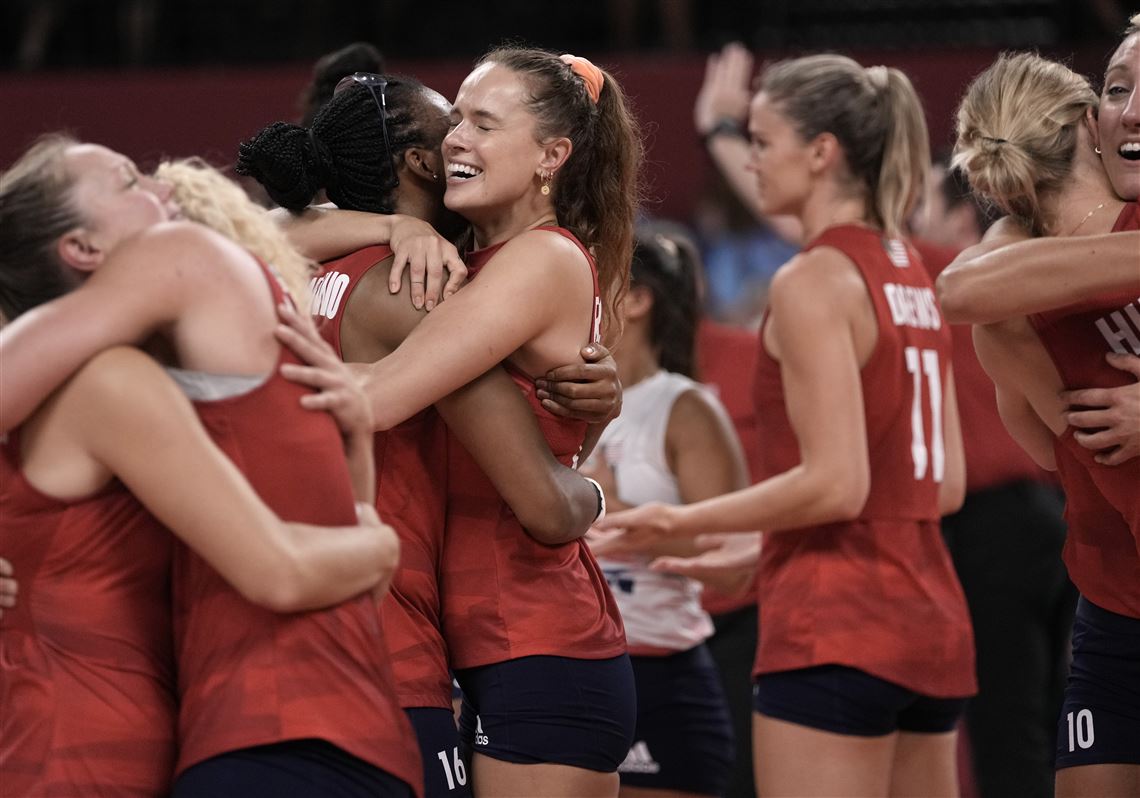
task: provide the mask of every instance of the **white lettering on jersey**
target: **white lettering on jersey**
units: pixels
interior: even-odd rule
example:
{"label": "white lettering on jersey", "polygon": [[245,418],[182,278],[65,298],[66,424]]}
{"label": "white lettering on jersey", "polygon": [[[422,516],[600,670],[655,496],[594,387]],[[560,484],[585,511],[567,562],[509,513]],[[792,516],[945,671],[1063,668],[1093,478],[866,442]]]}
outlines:
{"label": "white lettering on jersey", "polygon": [[348,275],[333,270],[310,281],[310,292],[311,296],[310,315],[333,319],[336,315],[349,283]]}
{"label": "white lettering on jersey", "polygon": [[593,320],[591,330],[591,342],[598,343],[601,341],[602,305],[601,299],[595,296],[594,305]]}
{"label": "white lettering on jersey", "polygon": [[942,325],[941,314],[932,288],[885,283],[883,287],[884,293],[891,311],[892,319],[895,325],[927,330],[939,330]]}
{"label": "white lettering on jersey", "polygon": [[1096,326],[1112,350],[1117,353],[1140,355],[1140,298],[1136,301],[1095,321]]}

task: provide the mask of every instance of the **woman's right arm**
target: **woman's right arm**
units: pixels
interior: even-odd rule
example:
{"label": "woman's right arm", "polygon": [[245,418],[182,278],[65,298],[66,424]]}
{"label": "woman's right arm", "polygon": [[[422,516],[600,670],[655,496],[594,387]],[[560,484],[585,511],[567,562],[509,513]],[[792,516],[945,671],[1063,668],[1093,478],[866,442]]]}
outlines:
{"label": "woman's right arm", "polygon": [[599,528],[627,527],[666,535],[695,535],[714,532],[782,532],[858,517],[870,491],[870,466],[855,328],[857,319],[868,312],[867,289],[854,266],[842,255],[823,247],[798,256],[778,272],[770,288],[771,330],[780,361],[785,406],[800,449],[801,462],[792,468],[745,489],[690,504],[673,506],[651,503],[604,518]]}
{"label": "woman's right arm", "polygon": [[1110,292],[1133,291],[1140,295],[1140,231],[1081,237],[1032,239],[1002,245],[1002,239],[965,250],[939,277],[936,283],[938,295],[946,319],[954,323],[986,324],[1063,307]]}
{"label": "woman's right arm", "polygon": [[358,525],[332,528],[282,522],[255,492],[235,465],[216,447],[199,422],[189,401],[155,362],[135,349],[117,348],[98,354],[76,377],[67,390],[76,398],[72,434],[82,441],[88,452],[121,480],[154,516],[202,557],[251,602],[282,613],[327,607],[370,589],[382,589],[391,580],[398,563],[399,543],[392,529],[380,523],[371,505],[358,504]]}
{"label": "woman's right arm", "polygon": [[[436,408],[456,438],[463,444],[532,537],[551,546],[561,544],[582,537],[597,514],[598,494],[592,485],[554,458],[530,408],[516,384],[502,368],[495,367],[435,403]],[[395,350],[425,316],[407,302],[408,287],[406,278],[400,294],[389,294],[379,282],[388,264],[381,262],[368,272],[350,298],[346,312],[352,321],[353,339],[347,351],[361,357],[381,357]],[[311,363],[315,350],[331,351],[311,324],[284,310],[281,318],[289,325],[278,331],[279,339]],[[284,376],[300,377],[292,367]]]}
{"label": "woman's right arm", "polygon": [[[294,247],[312,260],[323,261],[342,256],[373,245],[388,244],[399,253],[390,270],[389,289],[393,294],[400,290],[403,269],[406,265],[411,273],[412,287],[411,297],[414,307],[432,310],[435,305],[455,292],[463,284],[468,271],[454,244],[439,236],[428,222],[411,216],[344,210],[329,206],[312,206],[297,214],[281,209],[270,210],[271,217],[285,232]],[[446,284],[443,278],[446,270]]]}

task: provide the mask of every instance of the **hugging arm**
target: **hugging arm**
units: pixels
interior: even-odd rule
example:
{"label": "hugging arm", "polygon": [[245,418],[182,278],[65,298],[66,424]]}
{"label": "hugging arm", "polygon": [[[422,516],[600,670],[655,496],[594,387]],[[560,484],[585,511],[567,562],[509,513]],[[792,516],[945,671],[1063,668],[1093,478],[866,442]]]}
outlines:
{"label": "hugging arm", "polygon": [[370,505],[359,505],[357,524],[334,528],[284,522],[262,501],[236,466],[219,450],[202,427],[189,401],[157,364],[137,350],[117,348],[98,355],[72,382],[74,403],[83,405],[69,415],[74,421],[73,434],[93,457],[119,478],[155,517],[199,554],[251,602],[282,613],[329,606],[370,589],[383,588],[394,575],[400,547],[393,531],[380,523]]}
{"label": "hugging arm", "polygon": [[986,324],[1063,307],[1110,292],[1133,291],[1140,295],[1140,231],[1082,237],[1023,239],[1023,237],[1000,237],[964,251],[939,277],[936,283],[939,299],[947,319],[954,323]]}

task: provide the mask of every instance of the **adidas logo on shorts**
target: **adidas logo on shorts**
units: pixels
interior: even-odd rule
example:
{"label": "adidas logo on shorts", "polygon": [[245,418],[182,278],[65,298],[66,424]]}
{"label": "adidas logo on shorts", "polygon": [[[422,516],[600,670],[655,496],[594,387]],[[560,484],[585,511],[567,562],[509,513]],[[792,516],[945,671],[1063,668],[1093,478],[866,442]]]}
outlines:
{"label": "adidas logo on shorts", "polygon": [[637,740],[631,748],[627,756],[618,769],[619,773],[655,774],[660,772],[661,766],[653,759],[646,742]]}
{"label": "adidas logo on shorts", "polygon": [[477,746],[485,746],[489,744],[489,739],[483,730],[480,716],[476,716],[476,728],[474,738],[474,744]]}

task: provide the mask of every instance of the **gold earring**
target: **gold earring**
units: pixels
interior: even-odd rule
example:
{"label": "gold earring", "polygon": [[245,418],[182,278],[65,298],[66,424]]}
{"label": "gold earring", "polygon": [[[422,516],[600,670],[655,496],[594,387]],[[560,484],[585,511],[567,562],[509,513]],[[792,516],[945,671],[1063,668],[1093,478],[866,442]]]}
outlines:
{"label": "gold earring", "polygon": [[543,172],[540,178],[542,182],[541,191],[542,195],[547,196],[549,195],[551,190],[550,185],[553,175],[549,172]]}
{"label": "gold earring", "polygon": [[1101,148],[1094,146],[1094,151],[1098,156],[1102,154]]}

